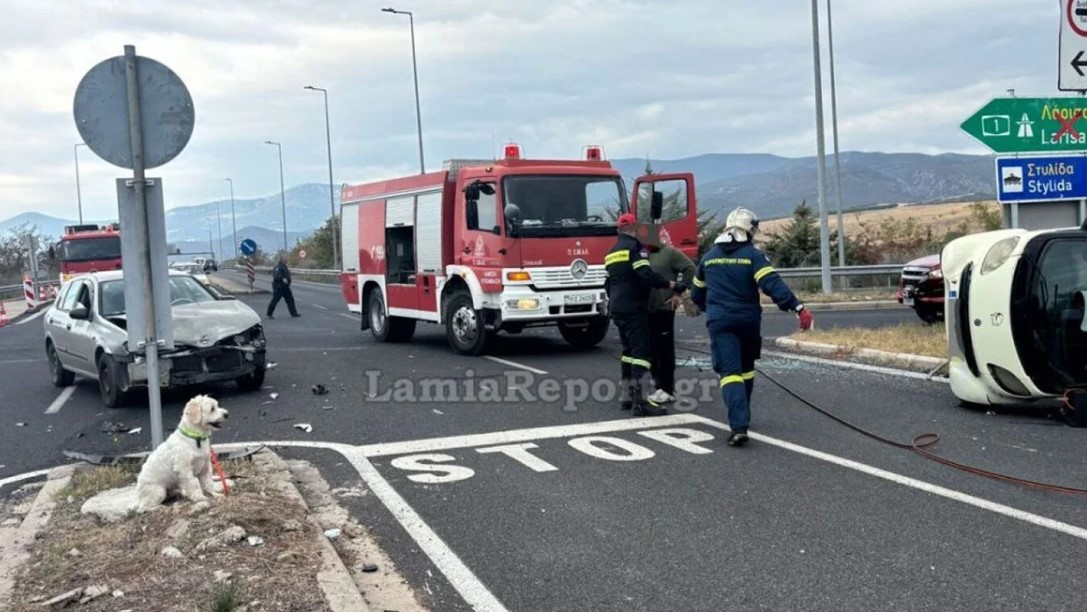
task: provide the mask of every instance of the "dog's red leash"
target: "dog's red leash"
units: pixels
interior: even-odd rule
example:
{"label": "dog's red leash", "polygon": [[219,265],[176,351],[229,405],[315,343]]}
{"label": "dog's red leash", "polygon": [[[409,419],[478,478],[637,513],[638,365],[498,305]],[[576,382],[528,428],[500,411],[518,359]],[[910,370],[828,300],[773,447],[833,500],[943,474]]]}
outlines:
{"label": "dog's red leash", "polygon": [[219,460],[217,455],[213,449],[210,449],[210,457],[213,469],[215,470],[219,477],[221,485],[223,489],[224,496],[228,496],[230,492],[225,473]]}

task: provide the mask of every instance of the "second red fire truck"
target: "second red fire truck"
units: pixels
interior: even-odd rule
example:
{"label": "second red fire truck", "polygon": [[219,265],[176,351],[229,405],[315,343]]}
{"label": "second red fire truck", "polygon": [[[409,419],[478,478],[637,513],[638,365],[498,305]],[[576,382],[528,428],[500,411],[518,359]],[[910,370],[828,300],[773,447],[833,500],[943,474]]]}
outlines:
{"label": "second red fire truck", "polygon": [[696,205],[693,174],[654,174],[636,179],[629,200],[620,172],[604,159],[601,147],[587,146],[580,160],[523,160],[519,145],[506,145],[503,160],[448,160],[441,171],[342,188],[342,289],[349,309],[362,315],[362,328],[384,343],[410,341],[419,321],[444,325],[449,344],[461,354],[478,355],[483,351],[488,335],[501,331],[518,334],[527,327],[557,325],[563,338],[576,347],[596,346],[607,334],[604,256],[617,239],[616,218],[623,212],[634,212],[647,239],[669,243],[695,257],[697,249]]}

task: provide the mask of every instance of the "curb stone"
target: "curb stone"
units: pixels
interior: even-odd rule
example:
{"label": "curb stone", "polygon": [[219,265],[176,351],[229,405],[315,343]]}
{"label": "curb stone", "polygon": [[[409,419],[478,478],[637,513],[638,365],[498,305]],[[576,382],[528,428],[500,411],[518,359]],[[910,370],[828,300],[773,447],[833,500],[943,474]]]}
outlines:
{"label": "curb stone", "polygon": [[29,545],[35,541],[41,531],[48,523],[56,506],[55,495],[67,486],[76,469],[77,465],[68,465],[55,468],[48,473],[45,484],[38,492],[28,512],[18,526],[0,530],[0,606],[7,606],[18,574],[29,558]]}
{"label": "curb stone", "polygon": [[947,359],[853,347],[801,341],[790,338],[765,338],[767,343],[780,349],[798,353],[848,361],[858,361],[891,367],[908,371],[928,374],[944,368],[948,362]]}
{"label": "curb stone", "polygon": [[[317,579],[327,604],[333,612],[368,612],[369,608],[350,572],[334,547],[320,531],[316,536],[320,544],[322,555],[321,566],[317,574]],[[279,488],[286,496],[297,501],[309,514],[312,510],[292,481],[289,466],[276,454],[268,449],[254,456],[254,463],[262,463],[271,468],[273,484]]]}

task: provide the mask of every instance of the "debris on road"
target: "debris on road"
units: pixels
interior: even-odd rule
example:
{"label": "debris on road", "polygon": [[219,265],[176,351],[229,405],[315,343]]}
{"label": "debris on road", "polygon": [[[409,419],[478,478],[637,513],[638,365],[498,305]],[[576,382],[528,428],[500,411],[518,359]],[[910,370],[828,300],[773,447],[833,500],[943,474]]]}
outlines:
{"label": "debris on road", "polygon": [[139,433],[142,431],[142,427],[138,427],[125,432],[129,435],[134,435]]}
{"label": "debris on road", "polygon": [[23,422],[18,422],[14,425],[16,425],[16,427],[25,427],[27,423]]}
{"label": "debris on road", "polygon": [[343,532],[338,528],[333,528],[325,531],[324,534],[328,539],[333,540],[341,536]]}
{"label": "debris on road", "polygon": [[258,536],[251,536],[247,538],[248,544],[253,547],[264,546],[265,542],[263,538]]}
{"label": "debris on road", "polygon": [[437,409],[433,409],[433,412],[440,415],[444,415],[445,414],[441,411]]}
{"label": "debris on road", "polygon": [[277,367],[278,363],[274,362],[268,362],[265,367],[265,371],[269,371]]}
{"label": "debris on road", "polygon": [[371,563],[364,563],[360,568],[362,572],[368,573],[372,573],[378,571],[378,565]]}
{"label": "debris on road", "polygon": [[124,433],[128,433],[132,430],[128,426],[120,422],[105,421],[99,426],[99,431],[103,433],[113,434]]}
{"label": "debris on road", "polygon": [[278,398],[279,394],[275,392],[272,393],[268,395],[272,400],[276,400]]}
{"label": "debris on road", "polygon": [[307,423],[296,423],[293,428],[299,429],[307,433],[311,433],[313,428],[311,424]]}
{"label": "debris on road", "polygon": [[317,384],[312,387],[311,391],[315,395],[324,395],[329,393],[329,392],[326,386],[322,384]]}

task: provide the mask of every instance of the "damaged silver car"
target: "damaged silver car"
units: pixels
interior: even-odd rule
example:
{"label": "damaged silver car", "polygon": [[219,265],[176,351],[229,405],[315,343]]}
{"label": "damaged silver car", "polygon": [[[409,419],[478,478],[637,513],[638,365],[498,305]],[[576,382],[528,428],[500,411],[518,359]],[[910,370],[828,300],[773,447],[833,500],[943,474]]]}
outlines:
{"label": "damaged silver car", "polygon": [[[130,390],[148,385],[147,369],[142,357],[128,351],[123,271],[111,271],[78,276],[67,283],[44,317],[45,347],[53,384],[61,387],[71,385],[76,374],[97,380],[102,400],[109,408],[124,405]],[[259,315],[241,301],[219,295],[186,274],[172,271],[169,280],[175,343],[175,350],[160,352],[160,386],[171,387],[234,380],[242,390],[255,391],[263,386],[266,370],[266,342]]]}

